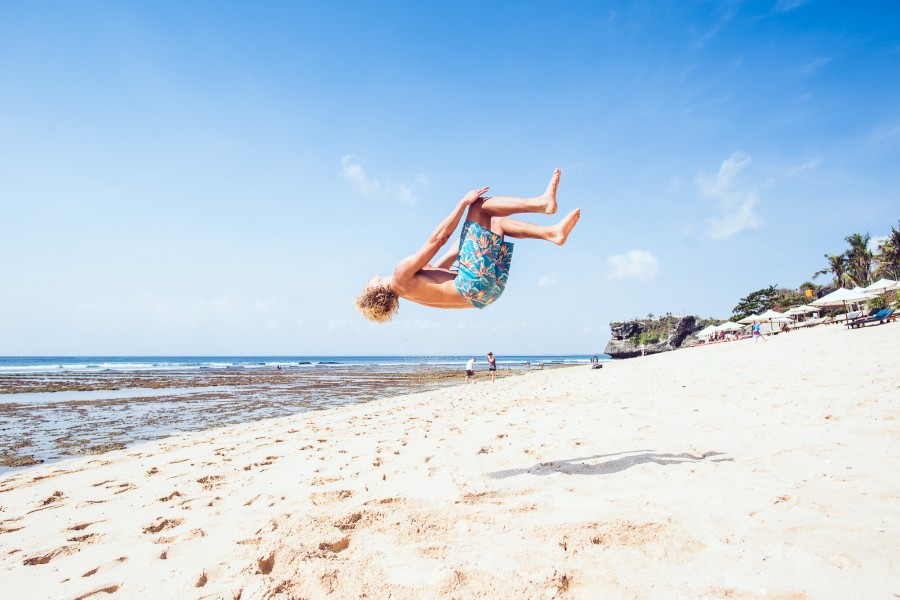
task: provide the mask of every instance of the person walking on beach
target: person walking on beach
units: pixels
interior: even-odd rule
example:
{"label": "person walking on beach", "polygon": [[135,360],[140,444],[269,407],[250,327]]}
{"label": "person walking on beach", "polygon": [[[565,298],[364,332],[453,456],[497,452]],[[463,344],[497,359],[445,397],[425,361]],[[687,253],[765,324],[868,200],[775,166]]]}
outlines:
{"label": "person walking on beach", "polygon": [[491,377],[491,381],[494,382],[495,380],[496,364],[496,360],[492,352],[488,352],[487,357],[488,364]]}
{"label": "person walking on beach", "polygon": [[[399,297],[434,308],[483,308],[498,299],[506,287],[514,244],[504,240],[506,236],[516,239],[541,239],[563,246],[580,217],[580,209],[575,209],[555,225],[542,226],[509,218],[517,213],[537,213],[554,214],[557,210],[556,198],[561,172],[556,168],[544,194],[531,198],[484,196],[489,187],[469,191],[439,225],[419,250],[398,263],[392,275],[376,275],[367,284],[363,292],[355,301],[356,307],[367,319],[377,322],[386,322],[392,319],[399,307]],[[450,238],[464,214],[465,218],[459,242],[434,264],[430,262]],[[451,271],[451,267],[458,259],[458,272]]]}
{"label": "person walking on beach", "polygon": [[765,343],[767,340],[761,333],[761,327],[759,322],[755,321],[754,322],[751,329],[752,333],[755,343],[761,338]]}
{"label": "person walking on beach", "polygon": [[641,343],[640,348],[641,356],[644,356],[646,351],[646,347],[644,343]]}
{"label": "person walking on beach", "polygon": [[476,358],[473,357],[467,362],[466,367],[466,381],[467,385],[470,381],[470,377],[472,384],[476,383],[475,372],[475,366]]}

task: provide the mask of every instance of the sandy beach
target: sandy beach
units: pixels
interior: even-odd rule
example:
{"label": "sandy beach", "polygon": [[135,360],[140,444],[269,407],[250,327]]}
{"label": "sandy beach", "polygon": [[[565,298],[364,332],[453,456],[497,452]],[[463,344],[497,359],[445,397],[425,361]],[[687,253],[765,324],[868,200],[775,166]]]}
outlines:
{"label": "sandy beach", "polygon": [[784,600],[900,597],[900,425],[900,324],[851,331],[833,325],[776,336],[765,343],[747,340],[611,363],[598,370],[580,366],[435,391],[176,436],[104,454],[29,468],[0,478],[0,548],[3,596],[11,598],[510,598],[774,598]]}

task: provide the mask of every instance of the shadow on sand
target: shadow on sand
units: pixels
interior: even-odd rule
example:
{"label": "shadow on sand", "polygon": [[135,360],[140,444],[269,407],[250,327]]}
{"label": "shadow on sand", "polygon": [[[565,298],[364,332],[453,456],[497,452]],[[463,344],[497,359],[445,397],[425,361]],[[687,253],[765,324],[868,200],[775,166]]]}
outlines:
{"label": "shadow on sand", "polygon": [[[487,475],[493,479],[501,479],[525,474],[543,476],[559,472],[571,475],[606,475],[620,472],[632,467],[647,463],[653,463],[661,465],[691,464],[703,461],[715,456],[722,456],[722,452],[707,452],[697,455],[686,453],[675,454],[665,453],[657,453],[647,450],[637,450],[633,451],[583,457],[539,463],[528,468],[512,469],[492,472]],[[713,458],[709,462],[719,462],[734,461],[730,458]],[[615,456],[622,457],[600,462],[589,462]],[[620,456],[625,454],[629,456]]]}

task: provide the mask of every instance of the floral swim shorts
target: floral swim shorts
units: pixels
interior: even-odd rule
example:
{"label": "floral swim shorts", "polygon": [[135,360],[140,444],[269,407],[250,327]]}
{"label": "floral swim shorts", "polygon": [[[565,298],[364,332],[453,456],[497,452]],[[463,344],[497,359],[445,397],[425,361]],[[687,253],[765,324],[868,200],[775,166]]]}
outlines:
{"label": "floral swim shorts", "polygon": [[459,259],[459,270],[455,281],[455,285],[460,294],[475,307],[481,309],[495,301],[502,293],[506,286],[513,250],[513,243],[504,241],[501,236],[472,221],[465,221],[460,238]]}

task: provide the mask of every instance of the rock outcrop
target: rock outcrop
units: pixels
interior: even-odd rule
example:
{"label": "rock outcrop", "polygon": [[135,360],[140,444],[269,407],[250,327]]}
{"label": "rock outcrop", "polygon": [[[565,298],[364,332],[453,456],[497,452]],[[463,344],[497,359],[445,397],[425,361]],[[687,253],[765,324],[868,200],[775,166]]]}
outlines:
{"label": "rock outcrop", "polygon": [[649,319],[610,323],[612,337],[606,347],[605,352],[613,358],[629,358],[641,355],[640,347],[643,342],[645,346],[645,353],[649,354],[675,350],[683,345],[690,334],[695,331],[698,319],[694,316],[668,316],[653,320]]}

